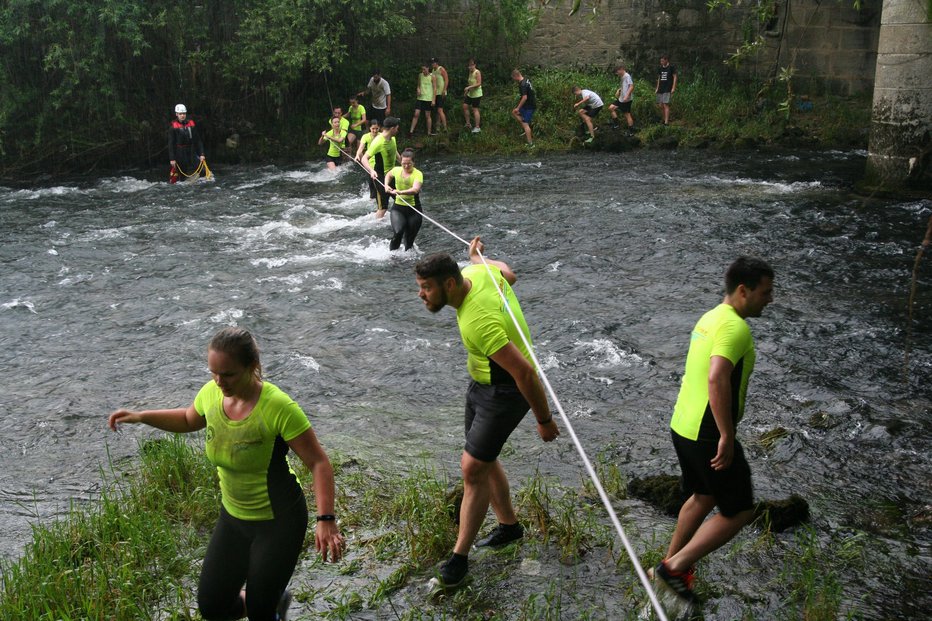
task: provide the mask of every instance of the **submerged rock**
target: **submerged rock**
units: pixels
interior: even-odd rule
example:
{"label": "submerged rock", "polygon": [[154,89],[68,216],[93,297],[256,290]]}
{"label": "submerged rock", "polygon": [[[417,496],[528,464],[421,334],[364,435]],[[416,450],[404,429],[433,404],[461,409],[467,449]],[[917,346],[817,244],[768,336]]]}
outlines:
{"label": "submerged rock", "polygon": [[[629,495],[645,501],[659,508],[669,515],[676,516],[686,499],[680,487],[679,477],[671,475],[659,475],[640,479],[632,479],[628,486]],[[795,494],[783,500],[767,500],[756,502],[754,509],[754,521],[765,520],[772,532],[781,532],[809,520],[809,510],[808,501]]]}

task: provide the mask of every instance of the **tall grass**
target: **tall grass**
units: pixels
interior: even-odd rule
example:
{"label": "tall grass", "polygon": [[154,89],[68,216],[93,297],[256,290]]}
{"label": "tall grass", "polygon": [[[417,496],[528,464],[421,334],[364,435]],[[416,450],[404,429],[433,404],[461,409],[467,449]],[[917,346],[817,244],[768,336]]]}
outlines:
{"label": "tall grass", "polygon": [[145,445],[139,476],[128,478],[124,485],[107,487],[94,507],[72,507],[66,516],[49,524],[33,526],[33,539],[19,560],[4,565],[0,603],[0,619],[25,621],[44,619],[184,619],[193,607],[190,584],[194,575],[192,551],[200,546],[199,527],[216,515],[217,495],[213,469],[183,441],[175,438]]}

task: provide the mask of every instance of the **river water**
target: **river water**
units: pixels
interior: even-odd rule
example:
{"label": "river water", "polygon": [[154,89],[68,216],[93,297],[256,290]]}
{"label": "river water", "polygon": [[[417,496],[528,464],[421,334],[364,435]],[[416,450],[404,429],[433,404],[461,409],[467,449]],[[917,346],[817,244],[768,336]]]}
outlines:
{"label": "river water", "polygon": [[[926,257],[910,330],[905,313],[913,260],[932,209],[930,201],[904,202],[856,197],[849,188],[863,168],[864,152],[776,153],[642,152],[619,155],[582,154],[472,159],[435,158],[418,162],[427,179],[422,197],[427,212],[462,237],[483,236],[489,256],[509,261],[520,277],[516,287],[546,372],[590,454],[610,453],[628,477],[678,471],[666,429],[694,321],[721,300],[723,268],[738,254],[758,254],[771,262],[777,273],[774,303],[751,323],[759,351],[746,417],[738,431],[748,450],[759,498],[781,498],[796,492],[810,501],[815,529],[827,541],[858,534],[861,575],[842,573],[845,607],[869,618],[909,618],[930,607],[929,591],[932,406],[932,282]],[[0,188],[0,365],[7,380],[0,399],[0,552],[8,559],[20,554],[32,522],[67,512],[70,502],[94,499],[106,461],[134,455],[145,428],[113,434],[105,429],[105,415],[117,407],[185,406],[208,376],[204,353],[208,337],[225,324],[245,325],[260,339],[266,376],[294,396],[310,415],[326,447],[389,465],[415,464],[425,454],[455,476],[461,442],[461,408],[466,381],[465,360],[452,312],[428,313],[417,298],[412,263],[429,252],[448,251],[465,260],[465,245],[426,222],[412,253],[388,251],[389,220],[375,221],[360,171],[347,164],[334,175],[315,162],[293,167],[222,168],[215,183],[168,186],[154,171],[101,179],[58,180],[30,189]],[[536,469],[577,484],[582,470],[567,437],[545,447],[528,423],[515,434],[507,466],[517,482]],[[766,585],[740,578],[740,560],[723,561],[709,560],[727,566],[765,619],[780,606]],[[776,427],[786,433],[769,449],[753,440]]]}

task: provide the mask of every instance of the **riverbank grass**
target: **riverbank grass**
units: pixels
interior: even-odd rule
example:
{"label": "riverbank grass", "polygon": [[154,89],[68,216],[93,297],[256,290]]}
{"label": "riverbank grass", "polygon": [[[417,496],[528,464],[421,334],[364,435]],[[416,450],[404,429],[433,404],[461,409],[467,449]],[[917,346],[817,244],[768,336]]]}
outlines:
{"label": "riverbank grass", "polygon": [[[364,615],[407,620],[465,619],[536,621],[540,619],[636,619],[643,610],[647,597],[591,485],[585,479],[572,486],[536,472],[514,486],[515,506],[527,532],[523,540],[499,550],[477,549],[470,557],[472,580],[467,587],[439,597],[430,597],[425,585],[455,543],[460,474],[440,472],[425,459],[408,472],[375,466],[332,451],[338,486],[336,509],[350,545],[343,562],[325,565],[314,552],[312,528],[290,587],[303,610],[302,618],[351,619]],[[34,528],[33,539],[20,559],[3,565],[0,618],[33,621],[56,619],[196,620],[196,587],[200,564],[219,505],[216,475],[196,443],[173,437],[143,443],[138,470],[120,477],[112,465],[104,475],[110,482],[94,506],[74,507],[64,518]],[[816,621],[847,615],[839,571],[857,561],[860,540],[839,545],[808,530],[782,536],[748,529],[729,549],[704,561],[697,582],[699,595],[712,599],[732,580],[729,596],[739,598],[744,619],[765,618],[771,609],[756,594],[762,587],[779,598],[783,609]],[[608,453],[599,454],[595,466],[644,568],[661,560],[674,523],[626,495],[626,476]],[[775,568],[752,585],[743,585],[741,575],[746,566]],[[297,461],[294,468],[306,483],[311,477]]]}
{"label": "riverbank grass", "polygon": [[[761,146],[783,146],[793,148],[867,148],[871,98],[864,96],[846,98],[825,96],[794,99],[786,105],[786,92],[777,85],[723,78],[720,73],[712,72],[682,76],[672,102],[670,125],[664,127],[654,97],[654,81],[636,78],[632,109],[636,130],[634,137],[624,136],[625,119],[619,115],[619,129],[610,129],[610,107],[619,81],[610,71],[592,70],[530,69],[525,72],[534,85],[539,105],[532,122],[536,152],[558,152],[573,149],[608,150],[617,151],[639,148],[749,148]],[[459,101],[452,97],[447,114],[450,131],[431,138],[419,133],[409,139],[402,131],[398,137],[399,147],[410,146],[427,153],[457,153],[474,155],[519,153],[527,151],[521,127],[509,114],[518,100],[517,86],[511,82],[488,84],[481,106],[482,132],[474,134],[465,129]],[[580,119],[573,109],[574,97],[571,89],[575,85],[597,92],[604,100],[604,108],[594,121],[597,128],[595,144],[585,145]],[[401,116],[403,129],[409,126],[412,111],[410,102],[398,101],[396,110]]]}

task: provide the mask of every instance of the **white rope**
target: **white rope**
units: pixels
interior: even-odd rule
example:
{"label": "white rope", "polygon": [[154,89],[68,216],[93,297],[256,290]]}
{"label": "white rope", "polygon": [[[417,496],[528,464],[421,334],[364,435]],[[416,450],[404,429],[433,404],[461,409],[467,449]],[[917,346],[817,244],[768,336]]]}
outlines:
{"label": "white rope", "polygon": [[[636,552],[628,539],[619,519],[603,486],[563,407],[538,359],[535,351],[521,327],[504,293],[498,284],[486,259],[477,248],[477,253],[490,277],[502,301],[535,365],[539,376],[562,420],[604,505],[638,576],[647,593],[653,607],[661,621],[669,621],[645,572],[637,558]],[[469,247],[470,243],[416,208],[409,205],[411,209]],[[362,164],[350,156],[350,158],[368,172]],[[388,189],[381,180],[375,179],[383,188]],[[339,150],[348,156],[347,152]]]}

